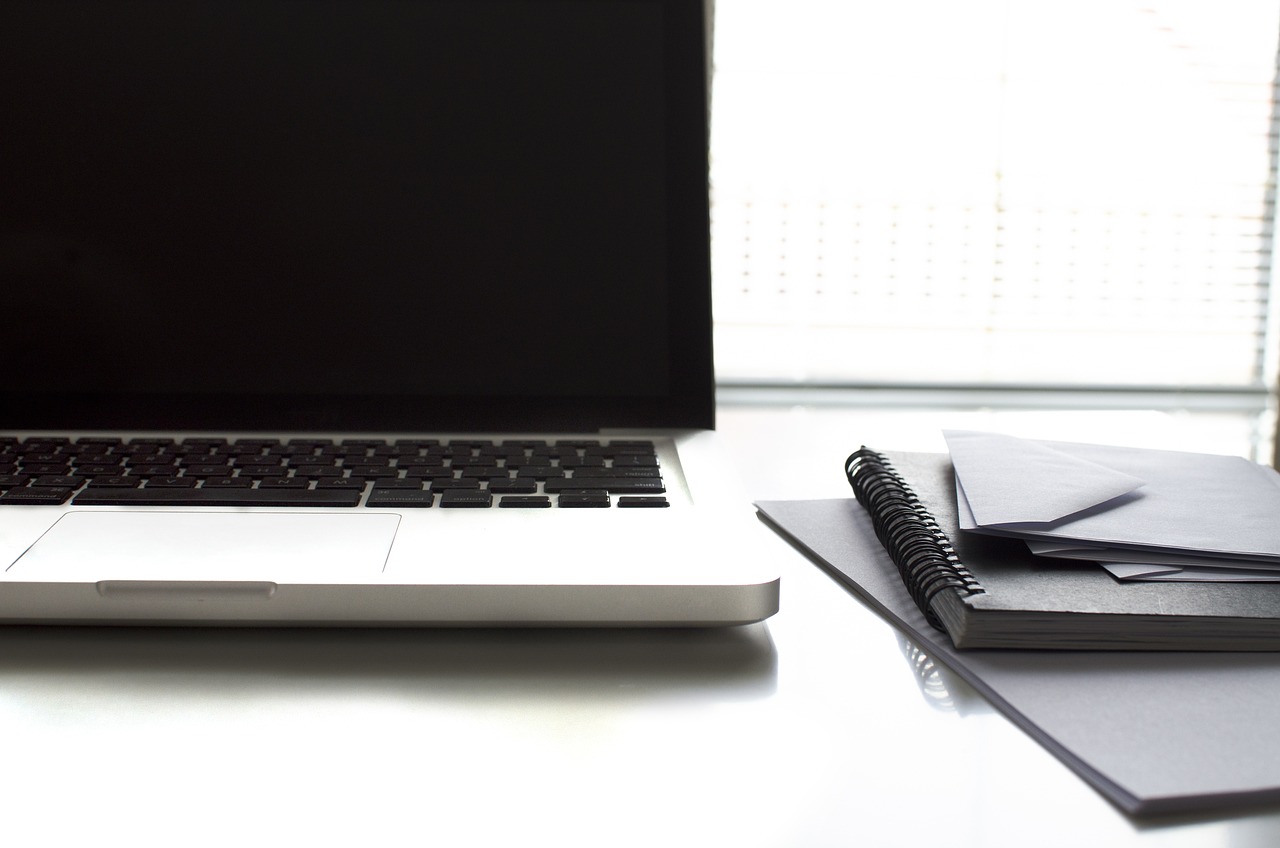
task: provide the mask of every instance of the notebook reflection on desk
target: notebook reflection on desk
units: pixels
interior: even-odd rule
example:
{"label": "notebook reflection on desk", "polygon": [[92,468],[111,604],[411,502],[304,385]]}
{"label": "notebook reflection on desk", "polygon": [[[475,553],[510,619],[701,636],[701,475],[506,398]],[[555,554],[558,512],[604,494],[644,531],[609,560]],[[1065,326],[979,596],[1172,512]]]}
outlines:
{"label": "notebook reflection on desk", "polygon": [[895,633],[898,644],[926,703],[936,711],[964,716],[976,711],[986,711],[986,705],[972,689],[921,647],[900,633]]}

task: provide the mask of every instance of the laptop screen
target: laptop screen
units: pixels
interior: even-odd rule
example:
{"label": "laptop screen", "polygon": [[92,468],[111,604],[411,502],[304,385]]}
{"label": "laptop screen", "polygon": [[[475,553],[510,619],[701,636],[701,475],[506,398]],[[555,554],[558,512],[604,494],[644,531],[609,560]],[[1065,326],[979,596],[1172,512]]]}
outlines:
{"label": "laptop screen", "polygon": [[166,0],[6,1],[0,8],[0,103],[0,286],[8,311],[0,418],[5,427],[420,430],[710,426],[712,396],[707,231],[705,59],[701,4],[674,0],[209,0],[175,3]]}

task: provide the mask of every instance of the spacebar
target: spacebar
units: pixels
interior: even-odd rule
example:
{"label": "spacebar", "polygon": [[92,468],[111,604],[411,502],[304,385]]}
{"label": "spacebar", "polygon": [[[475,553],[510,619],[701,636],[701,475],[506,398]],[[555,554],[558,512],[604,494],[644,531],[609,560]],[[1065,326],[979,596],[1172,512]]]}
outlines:
{"label": "spacebar", "polygon": [[183,506],[187,505],[226,506],[303,507],[355,507],[359,502],[361,492],[357,490],[337,489],[221,489],[213,488],[177,489],[149,488],[127,489],[96,489],[90,488],[77,495],[71,502],[75,505],[133,506]]}

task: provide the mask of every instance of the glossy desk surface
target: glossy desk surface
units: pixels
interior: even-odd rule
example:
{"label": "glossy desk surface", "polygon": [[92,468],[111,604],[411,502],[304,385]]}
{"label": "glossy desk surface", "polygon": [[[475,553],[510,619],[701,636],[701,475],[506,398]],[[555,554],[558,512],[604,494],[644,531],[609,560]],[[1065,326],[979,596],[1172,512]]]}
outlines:
{"label": "glossy desk surface", "polygon": [[[247,631],[21,628],[0,632],[0,715],[5,731],[0,799],[7,844],[84,844],[115,836],[134,844],[732,845],[1161,846],[1268,846],[1280,844],[1280,810],[1230,818],[1147,822],[1129,820],[948,672],[932,667],[897,633],[761,524],[760,555],[777,558],[783,577],[783,610],[765,624],[719,631]],[[741,466],[751,498],[844,497],[840,465],[853,440],[905,449],[939,448],[938,426],[994,426],[982,415],[725,408],[720,429]],[[1168,416],[1079,419],[1040,413],[1002,419],[1023,435],[1063,436],[1064,428],[1091,441],[1133,424],[1158,441],[1203,436]],[[778,438],[800,439],[779,451]]]}

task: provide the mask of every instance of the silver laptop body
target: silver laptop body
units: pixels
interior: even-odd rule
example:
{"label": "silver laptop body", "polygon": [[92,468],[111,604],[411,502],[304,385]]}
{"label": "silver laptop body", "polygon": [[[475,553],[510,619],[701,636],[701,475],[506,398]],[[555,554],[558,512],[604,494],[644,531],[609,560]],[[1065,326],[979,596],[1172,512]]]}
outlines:
{"label": "silver laptop body", "polygon": [[706,139],[706,44],[702,4],[677,0],[367,0],[321,3],[282,0],[33,2],[0,5],[0,111],[9,116],[0,143],[0,282],[12,331],[0,339],[5,375],[0,381],[0,622],[260,625],[724,625],[760,621],[778,609],[778,577],[751,547],[756,521],[714,438]]}

